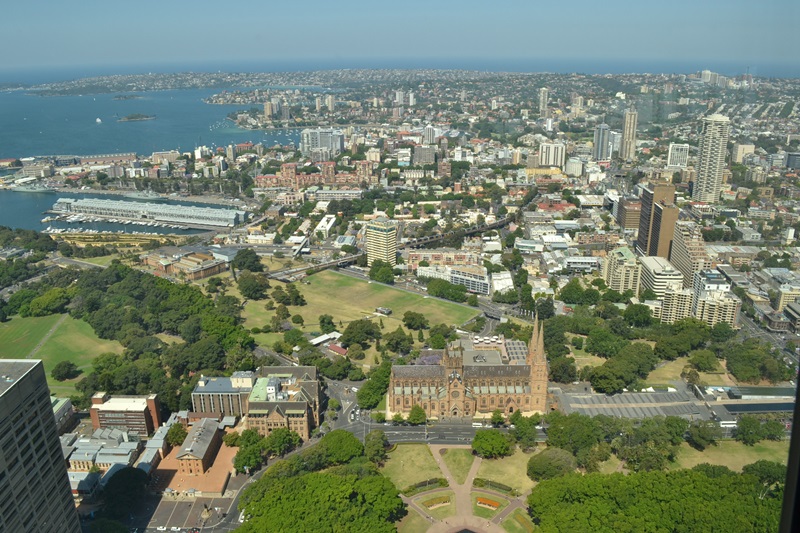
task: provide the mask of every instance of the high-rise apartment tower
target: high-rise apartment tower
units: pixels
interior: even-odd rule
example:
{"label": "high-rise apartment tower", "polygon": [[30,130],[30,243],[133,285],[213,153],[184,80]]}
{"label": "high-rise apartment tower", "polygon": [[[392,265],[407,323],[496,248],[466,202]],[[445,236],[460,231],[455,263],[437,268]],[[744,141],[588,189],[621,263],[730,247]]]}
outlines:
{"label": "high-rise apartment tower", "polygon": [[373,221],[369,222],[366,229],[366,242],[368,265],[372,265],[374,261],[379,260],[385,261],[393,266],[396,265],[397,245],[397,229],[392,221],[384,217],[379,217]]}
{"label": "high-rise apartment tower", "polygon": [[714,203],[719,201],[725,166],[725,157],[728,150],[728,141],[730,133],[730,118],[717,114],[713,114],[702,119],[702,131],[700,136],[696,178],[693,185],[692,196],[693,200]]}
{"label": "high-rise apartment tower", "polygon": [[624,118],[623,133],[620,154],[621,159],[628,161],[633,161],[636,153],[636,133],[638,121],[638,112],[632,107],[625,112]]}

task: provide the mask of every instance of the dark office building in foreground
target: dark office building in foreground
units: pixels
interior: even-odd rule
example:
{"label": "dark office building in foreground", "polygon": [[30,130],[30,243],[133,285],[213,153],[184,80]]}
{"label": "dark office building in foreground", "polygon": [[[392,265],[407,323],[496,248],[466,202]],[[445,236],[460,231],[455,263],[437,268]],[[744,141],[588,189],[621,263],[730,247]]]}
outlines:
{"label": "dark office building in foreground", "polygon": [[42,362],[37,360],[0,360],[0,531],[18,533],[80,533],[81,529],[71,492],[51,404],[49,391]]}

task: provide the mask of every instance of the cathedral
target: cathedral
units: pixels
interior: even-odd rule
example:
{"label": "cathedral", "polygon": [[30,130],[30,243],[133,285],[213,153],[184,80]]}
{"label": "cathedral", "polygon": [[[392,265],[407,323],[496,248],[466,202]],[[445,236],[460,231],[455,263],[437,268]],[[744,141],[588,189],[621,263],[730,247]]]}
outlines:
{"label": "cathedral", "polygon": [[396,413],[408,413],[414,405],[420,405],[429,418],[469,417],[487,415],[498,409],[507,416],[519,410],[526,416],[535,413],[544,413],[546,409],[548,370],[544,349],[543,326],[537,319],[534,323],[532,338],[527,346],[522,342],[493,337],[473,337],[459,340],[445,348],[441,361],[435,365],[405,365],[392,367],[387,404],[387,417]]}

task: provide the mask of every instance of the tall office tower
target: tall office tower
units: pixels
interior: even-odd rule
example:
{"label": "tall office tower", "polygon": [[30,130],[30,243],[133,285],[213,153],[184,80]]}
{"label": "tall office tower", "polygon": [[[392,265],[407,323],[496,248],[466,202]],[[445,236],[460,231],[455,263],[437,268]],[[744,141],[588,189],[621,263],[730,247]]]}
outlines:
{"label": "tall office tower", "polygon": [[651,289],[656,295],[658,299],[662,298],[668,290],[677,291],[682,290],[683,280],[682,273],[678,270],[667,260],[661,257],[640,257],[639,260],[642,266],[641,273],[641,290]]}
{"label": "tall office tower", "polygon": [[645,188],[641,197],[641,212],[637,240],[635,244],[638,254],[648,256],[658,256],[667,258],[674,231],[674,225],[678,218],[679,210],[674,204],[675,187],[671,184],[657,183]]}
{"label": "tall office tower", "polygon": [[620,201],[617,211],[617,222],[620,227],[624,229],[637,229],[639,226],[641,215],[641,202],[636,199],[625,198]]}
{"label": "tall office tower", "polygon": [[325,99],[325,104],[329,112],[333,112],[335,111],[336,101],[335,96],[331,95],[327,95]]}
{"label": "tall office tower", "polygon": [[274,115],[274,108],[272,103],[270,102],[265,102],[264,105],[264,110],[265,118],[268,119],[272,118]]}
{"label": "tall office tower", "polygon": [[680,210],[676,205],[663,202],[659,202],[653,206],[653,221],[650,230],[650,238],[647,256],[657,256],[665,259],[669,257],[673,241],[675,225],[679,218]]}
{"label": "tall office tower", "polygon": [[544,143],[540,145],[539,166],[564,168],[566,150],[565,149],[565,145],[561,143]]}
{"label": "tall office tower", "polygon": [[315,109],[317,113],[321,112],[323,104],[323,99],[319,96],[315,98]]}
{"label": "tall office tower", "polygon": [[80,533],[81,529],[70,488],[42,362],[37,360],[0,360],[0,433],[0,531],[19,533]]}
{"label": "tall office tower", "polygon": [[401,106],[404,102],[404,98],[405,96],[403,91],[398,89],[395,93],[395,103]]}
{"label": "tall office tower", "polygon": [[416,103],[416,98],[414,93],[413,92],[409,92],[408,95],[408,103],[409,107],[414,106]]}
{"label": "tall office tower", "polygon": [[693,200],[715,203],[719,201],[725,163],[725,156],[728,149],[727,145],[730,132],[730,119],[717,113],[702,119],[702,131],[700,136],[696,179],[695,179],[692,194]]}
{"label": "tall office tower", "polygon": [[608,253],[603,264],[602,275],[609,288],[621,293],[626,291],[631,290],[638,294],[640,285],[641,271],[641,265],[637,260],[633,252],[628,247],[621,247],[615,249]]}
{"label": "tall office tower", "polygon": [[674,169],[684,169],[688,166],[689,150],[689,144],[682,144],[670,143],[667,164],[667,168]]}
{"label": "tall office tower", "polygon": [[634,107],[632,107],[625,112],[620,157],[626,161],[633,161],[636,153],[636,133],[638,122],[638,114]]}
{"label": "tall office tower", "polygon": [[610,137],[610,129],[608,125],[603,123],[595,127],[594,136],[594,141],[593,156],[596,161],[601,161],[610,159],[611,154]]}
{"label": "tall office tower", "polygon": [[672,248],[669,260],[683,274],[683,288],[692,288],[694,275],[704,269],[710,264],[700,226],[690,221],[678,221],[675,225]]}
{"label": "tall office tower", "polygon": [[368,265],[371,266],[375,260],[380,260],[385,261],[393,266],[396,265],[397,245],[397,228],[390,220],[384,217],[379,217],[373,221],[369,222],[366,229],[366,242]]}
{"label": "tall office tower", "polygon": [[584,98],[576,93],[571,94],[571,105],[573,109],[573,113],[583,108],[584,102]]}
{"label": "tall office tower", "polygon": [[427,145],[431,145],[435,143],[436,137],[436,128],[429,124],[424,128],[423,133],[423,143]]}
{"label": "tall office tower", "polygon": [[547,108],[549,93],[548,88],[543,87],[539,89],[539,116],[542,118],[547,118]]}

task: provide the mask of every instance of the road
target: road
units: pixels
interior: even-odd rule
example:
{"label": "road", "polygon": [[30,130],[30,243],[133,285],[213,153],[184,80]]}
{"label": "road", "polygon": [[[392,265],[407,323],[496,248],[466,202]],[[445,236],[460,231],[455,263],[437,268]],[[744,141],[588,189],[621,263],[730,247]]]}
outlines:
{"label": "road", "polygon": [[798,364],[798,355],[786,348],[786,342],[790,339],[800,340],[795,334],[789,332],[785,333],[778,333],[770,331],[760,327],[750,318],[743,313],[740,313],[740,323],[742,327],[741,331],[743,338],[748,338],[757,337],[770,346],[779,349],[787,357],[796,368]]}

